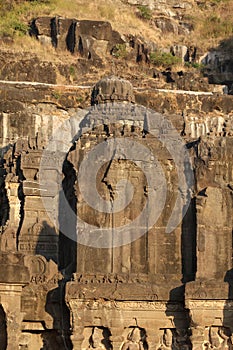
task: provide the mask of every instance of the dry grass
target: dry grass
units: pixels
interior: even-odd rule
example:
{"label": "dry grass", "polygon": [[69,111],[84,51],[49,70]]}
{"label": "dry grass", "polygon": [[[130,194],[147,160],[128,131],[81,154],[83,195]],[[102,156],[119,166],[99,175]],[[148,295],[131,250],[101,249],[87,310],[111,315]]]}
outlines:
{"label": "dry grass", "polygon": [[76,57],[72,55],[67,51],[60,52],[55,50],[52,46],[41,45],[39,41],[35,39],[28,36],[24,37],[18,37],[15,39],[14,44],[9,46],[10,45],[1,41],[1,51],[9,52],[15,52],[19,56],[31,58],[34,55],[39,57],[41,61],[45,61],[50,62],[57,64],[58,63],[62,63],[66,62],[67,64],[71,64],[76,63],[77,59]]}
{"label": "dry grass", "polygon": [[[0,16],[0,36],[4,31],[15,37],[15,45],[16,49],[34,51],[46,56],[48,55],[47,49],[24,37],[23,41],[17,33],[23,35],[29,21],[38,16],[60,16],[79,19],[100,20],[109,21],[114,29],[123,35],[130,34],[141,36],[148,40],[158,44],[161,47],[168,47],[174,44],[178,44],[193,45],[199,47],[203,50],[218,46],[221,41],[226,39],[233,35],[233,21],[232,17],[233,9],[233,0],[214,0],[202,2],[202,6],[193,5],[192,11],[187,12],[184,20],[190,22],[194,25],[194,31],[187,36],[177,35],[173,33],[164,34],[153,26],[153,21],[140,19],[137,15],[137,7],[126,5],[120,0],[99,0],[95,1],[77,0],[48,0],[47,2],[33,1],[23,2],[15,6],[3,16]],[[0,0],[0,15],[1,15],[1,5],[5,4],[5,0]],[[58,56],[54,53],[50,51],[49,55]]]}
{"label": "dry grass", "polygon": [[[193,14],[192,18],[194,26],[194,31],[190,37],[193,45],[200,47],[205,50],[215,47],[219,45],[221,41],[227,39],[233,35],[233,19],[232,15],[233,11],[233,0],[213,0],[211,1],[205,1],[206,5],[197,12]],[[211,2],[212,6],[209,6]]]}
{"label": "dry grass", "polygon": [[[9,35],[14,37],[15,44],[18,49],[23,48],[27,49],[31,52],[35,47],[35,51],[41,51],[39,47],[35,43],[31,44],[29,39],[22,42],[20,37],[24,35],[27,30],[27,27],[30,20],[39,16],[59,16],[80,19],[109,21],[114,29],[121,33],[123,35],[131,34],[141,36],[151,41],[156,42],[160,41],[159,31],[154,29],[149,22],[139,18],[136,13],[136,8],[128,6],[122,3],[121,0],[106,0],[91,1],[87,2],[83,0],[51,0],[45,3],[35,2],[27,2],[14,5],[11,9],[11,11],[5,11],[4,15],[0,16],[0,35]],[[3,1],[5,0],[0,0],[0,6]]]}
{"label": "dry grass", "polygon": [[[37,54],[42,60],[59,62],[60,61],[56,51],[51,47],[49,47],[49,49],[45,46],[40,44],[37,40],[30,37],[22,37],[18,36],[14,42],[14,45],[11,45],[11,52],[14,51],[18,53],[16,54],[22,54],[26,52],[30,54]],[[3,42],[2,44],[1,42],[1,51],[8,51],[9,49],[9,44],[7,44]]]}
{"label": "dry grass", "polygon": [[[150,26],[149,22],[144,21],[136,16],[136,8],[128,6],[124,4],[119,0],[112,0],[104,1],[106,0],[91,1],[87,2],[82,0],[54,0],[56,3],[56,9],[51,12],[54,16],[62,13],[63,16],[68,17],[80,19],[95,20],[100,20],[109,21],[114,29],[118,31],[122,34],[131,34],[144,36],[148,39],[153,41],[157,41],[158,37],[158,33],[155,29]],[[59,8],[60,13],[57,12]]]}

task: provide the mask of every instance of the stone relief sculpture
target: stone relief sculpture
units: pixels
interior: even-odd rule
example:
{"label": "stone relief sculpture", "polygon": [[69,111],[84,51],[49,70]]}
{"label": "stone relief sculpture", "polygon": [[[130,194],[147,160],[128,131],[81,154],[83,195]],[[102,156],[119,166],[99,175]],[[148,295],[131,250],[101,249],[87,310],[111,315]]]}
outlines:
{"label": "stone relief sculpture", "polygon": [[173,337],[172,331],[170,329],[166,329],[165,328],[164,333],[161,340],[161,345],[158,350],[170,350],[172,349]]}
{"label": "stone relief sculpture", "polygon": [[226,334],[227,332],[226,328],[222,327],[210,327],[209,332],[209,341],[204,344],[206,350],[207,349],[211,349],[228,350],[233,348],[232,346],[231,337]]}
{"label": "stone relief sculpture", "polygon": [[6,229],[2,235],[1,240],[1,251],[7,252],[8,251],[16,251],[16,228],[12,227],[10,227]]}
{"label": "stone relief sculpture", "polygon": [[[216,276],[224,275],[226,270],[230,265],[227,259],[231,259],[231,249],[232,223],[228,224],[232,211],[232,204],[225,189],[215,183],[219,179],[221,185],[232,181],[232,166],[224,161],[231,156],[232,142],[224,146],[223,140],[217,140],[215,144],[209,139],[188,140],[196,146],[195,176],[200,190],[207,191],[193,200],[192,219],[187,225],[182,223],[172,235],[164,235],[163,225],[157,227],[149,232],[147,236],[129,246],[108,250],[101,250],[65,245],[49,222],[39,199],[37,190],[38,170],[37,153],[32,151],[24,154],[20,170],[27,179],[17,180],[15,187],[11,187],[9,201],[12,212],[22,213],[22,218],[10,219],[9,226],[5,227],[8,204],[4,188],[0,186],[0,222],[4,229],[1,239],[2,260],[4,267],[2,274],[6,274],[5,265],[9,264],[9,277],[18,266],[18,253],[10,254],[16,250],[16,231],[19,239],[18,245],[25,256],[21,258],[28,271],[28,277],[23,280],[21,271],[15,287],[10,279],[11,293],[7,289],[2,289],[1,302],[7,297],[18,298],[24,324],[18,328],[24,335],[13,350],[19,345],[24,349],[34,350],[39,349],[29,342],[41,334],[42,350],[63,349],[63,335],[70,336],[70,327],[65,328],[63,323],[73,320],[71,339],[74,349],[117,350],[191,350],[189,327],[193,327],[192,334],[193,350],[210,349],[232,349],[232,339],[224,327],[209,327],[204,312],[221,318],[226,306],[221,300],[228,300],[228,285],[224,286],[211,272],[215,270]],[[126,223],[134,218],[134,212],[148,195],[149,189],[147,183],[133,164],[129,164],[123,159],[113,159],[101,179],[103,193],[107,198],[116,199],[116,185],[121,179],[123,173],[132,178],[136,189],[136,205],[118,216],[117,224]],[[127,136],[143,142],[147,145],[155,143],[150,135],[146,136],[136,111],[131,121],[123,121],[119,124],[110,124],[106,132],[100,128],[93,129],[91,135],[83,134],[80,143],[80,154],[83,144],[88,144],[90,138],[95,146],[98,138],[102,138]],[[173,204],[173,192],[172,182],[175,178],[175,172],[169,155],[162,152],[161,147],[155,144],[154,150],[158,152],[166,170],[169,191],[168,205],[163,218],[165,222]],[[61,263],[60,258],[56,259],[58,249],[67,256],[67,246],[70,252],[83,253],[75,269],[77,273],[74,277],[70,277],[71,265],[64,263],[65,272],[62,276],[57,273],[56,262]],[[214,287],[208,283],[206,288],[199,288],[197,282],[186,283],[185,288],[180,291],[180,281],[186,264],[191,266],[188,270],[192,276],[199,273],[208,265],[204,277],[214,280]],[[5,315],[0,313],[0,350],[6,350],[5,343],[8,335],[10,343],[14,334],[15,321],[13,317],[7,319],[13,321],[6,326]],[[70,189],[66,197],[71,201],[78,199],[75,182],[71,176],[74,171],[72,167],[67,173]],[[193,227],[195,239],[191,249],[181,237]],[[223,120],[214,119],[211,133],[222,133]],[[65,282],[67,287],[65,299],[71,314],[64,318],[63,287]],[[209,124],[205,127],[197,120],[192,123],[197,126],[197,135],[208,132]],[[147,324],[146,332],[131,322],[134,317],[141,324]],[[109,96],[118,101],[119,97],[114,86]],[[105,216],[100,216],[98,223],[101,228],[107,220]],[[22,281],[22,296],[19,301],[19,281]],[[83,224],[78,233],[85,234],[87,227]],[[169,131],[165,121],[161,134]],[[75,265],[76,254],[67,261]],[[183,306],[183,300],[191,300],[186,309]],[[92,216],[85,206],[83,212],[88,217]],[[156,332],[155,325],[157,321],[162,329]],[[100,100],[105,100],[104,93],[100,86],[101,93]],[[165,327],[173,327],[170,322],[171,318],[178,329]],[[229,310],[227,316],[224,324],[229,324]],[[209,255],[209,242],[214,246]],[[184,251],[180,253],[180,244],[184,244]],[[194,322],[188,321],[191,311]],[[229,174],[225,172],[226,165],[229,166]],[[21,230],[15,223],[22,223]],[[221,294],[217,294],[218,288],[222,288]],[[186,258],[191,252],[192,260]],[[7,174],[16,177],[15,172]],[[209,241],[210,231],[209,227],[213,232]],[[106,264],[107,254],[110,263]],[[92,214],[93,222],[97,218]],[[219,218],[215,226],[215,217]],[[203,310],[203,319],[199,317]],[[213,262],[208,258],[213,255]],[[188,283],[191,291],[187,292]],[[127,328],[126,324],[135,326]],[[196,272],[196,261],[199,265]]]}
{"label": "stone relief sculpture", "polygon": [[187,329],[177,329],[173,331],[170,329],[165,329],[161,340],[161,344],[158,350],[187,350],[191,349],[191,343],[189,337],[189,335]]}
{"label": "stone relief sculpture", "polygon": [[129,333],[127,337],[127,341],[125,342],[124,343],[121,349],[122,350],[144,350],[145,348],[144,344],[145,340],[145,332],[143,335],[139,328],[133,328],[133,330]]}
{"label": "stone relief sculpture", "polygon": [[106,334],[105,333],[104,329],[96,327],[93,327],[93,330],[89,341],[90,343],[90,344],[87,349],[104,350],[102,349],[109,350],[111,349],[111,346]]}

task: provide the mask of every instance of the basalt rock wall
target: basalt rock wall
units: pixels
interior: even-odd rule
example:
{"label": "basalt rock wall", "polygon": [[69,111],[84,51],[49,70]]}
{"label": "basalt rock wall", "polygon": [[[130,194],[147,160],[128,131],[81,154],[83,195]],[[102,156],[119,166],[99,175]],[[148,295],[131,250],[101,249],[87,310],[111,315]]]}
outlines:
{"label": "basalt rock wall", "polygon": [[[114,77],[108,77],[98,82],[94,87],[72,88],[5,83],[1,85],[1,197],[1,259],[5,272],[1,277],[1,349],[118,349],[189,349],[220,348],[231,349],[233,328],[232,285],[232,203],[233,178],[232,163],[233,106],[231,96],[199,93],[177,93],[134,89],[128,81]],[[182,192],[175,154],[180,139],[190,158],[183,173],[192,175],[193,181],[189,183],[189,194]],[[115,152],[108,155],[106,149],[89,159],[91,151],[102,144],[110,145]],[[159,192],[166,183],[166,193],[161,191],[163,201],[150,206],[151,194]],[[173,210],[180,219],[170,232],[166,232]],[[162,210],[155,223],[150,224],[149,218],[162,204]],[[82,191],[80,174],[83,162],[90,159],[83,171],[85,196]],[[100,196],[96,210],[88,201],[93,199],[96,189]],[[164,182],[151,183],[147,176],[149,172],[160,181],[164,173]],[[117,229],[122,228],[120,244],[116,244]],[[177,210],[176,201],[180,195],[185,201]],[[99,229],[107,229],[108,233],[102,237],[98,235]],[[137,219],[143,209],[145,214],[140,225]],[[117,209],[106,210],[105,201]],[[112,147],[116,138],[120,144],[119,149]],[[69,206],[63,207],[62,192]],[[96,186],[91,176],[96,168]],[[120,203],[119,194],[124,194],[124,201]],[[125,178],[131,182],[131,186],[122,182]],[[150,158],[146,157],[145,149],[149,151]]]}
{"label": "basalt rock wall", "polygon": [[113,30],[109,22],[99,21],[81,20],[56,17],[52,18],[48,17],[40,17],[33,20],[31,24],[30,34],[35,37],[43,44],[52,45],[59,50],[63,51],[67,50],[73,53],[77,53],[81,56],[88,59],[98,58],[102,58],[106,56],[106,54],[110,52],[114,45],[123,43],[124,42],[119,33]]}

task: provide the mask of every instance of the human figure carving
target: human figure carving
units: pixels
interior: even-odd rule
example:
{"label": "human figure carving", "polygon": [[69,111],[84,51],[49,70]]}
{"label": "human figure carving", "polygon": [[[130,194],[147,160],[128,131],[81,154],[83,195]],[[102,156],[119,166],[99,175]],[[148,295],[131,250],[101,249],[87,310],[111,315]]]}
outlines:
{"label": "human figure carving", "polygon": [[226,328],[222,327],[220,327],[218,333],[222,340],[223,338],[223,341],[221,343],[221,349],[223,350],[232,349],[231,337],[224,332],[224,330],[228,330]]}
{"label": "human figure carving", "polygon": [[173,337],[172,332],[170,329],[165,329],[164,332],[162,339],[162,344],[159,348],[159,350],[171,350],[172,348]]}
{"label": "human figure carving", "polygon": [[102,350],[106,348],[102,342],[103,338],[103,333],[102,329],[100,329],[96,327],[94,327],[92,333],[90,341],[90,346],[89,344],[88,349]]}
{"label": "human figure carving", "polygon": [[10,227],[6,229],[1,238],[1,251],[16,251],[16,230],[14,227]]}
{"label": "human figure carving", "polygon": [[123,345],[121,349],[122,350],[144,350],[144,348],[143,343],[141,338],[140,329],[138,328],[134,328],[128,335],[127,340]]}
{"label": "human figure carving", "polygon": [[208,350],[209,349],[221,350],[225,350],[229,349],[228,343],[229,339],[229,337],[225,334],[223,329],[221,328],[219,329],[215,327],[211,327],[209,333],[209,340],[210,340],[208,344],[206,344]]}

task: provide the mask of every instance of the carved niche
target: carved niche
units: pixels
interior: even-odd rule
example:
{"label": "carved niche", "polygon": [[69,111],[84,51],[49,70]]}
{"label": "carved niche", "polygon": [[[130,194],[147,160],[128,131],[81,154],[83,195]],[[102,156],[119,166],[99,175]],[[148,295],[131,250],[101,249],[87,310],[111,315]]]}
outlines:
{"label": "carved niche", "polygon": [[123,344],[121,348],[121,350],[143,350],[148,349],[148,346],[146,340],[146,334],[145,330],[141,329],[137,327],[134,327],[129,333],[127,337],[127,339]]}
{"label": "carved niche", "polygon": [[87,337],[88,339],[88,344],[84,345],[84,346],[87,350],[91,349],[100,350],[111,350],[112,348],[109,338],[110,334],[110,332],[107,328],[101,327],[93,327],[92,329],[89,327],[88,326],[85,330],[86,335],[85,338]]}

